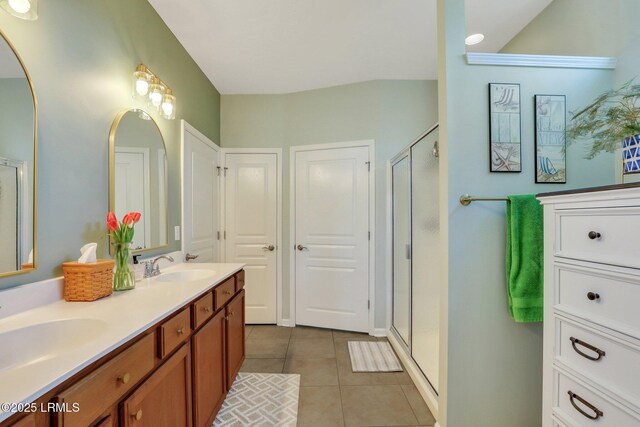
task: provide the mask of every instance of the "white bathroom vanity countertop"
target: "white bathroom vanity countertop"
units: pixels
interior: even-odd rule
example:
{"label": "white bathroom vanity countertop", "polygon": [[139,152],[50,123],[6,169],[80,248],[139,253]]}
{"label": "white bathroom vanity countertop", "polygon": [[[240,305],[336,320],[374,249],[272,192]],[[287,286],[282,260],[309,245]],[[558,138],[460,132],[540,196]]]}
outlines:
{"label": "white bathroom vanity countertop", "polygon": [[[135,337],[243,268],[244,264],[227,263],[203,264],[179,264],[163,269],[163,274],[186,270],[208,270],[210,275],[199,272],[198,280],[186,282],[162,282],[156,278],[146,279],[137,283],[136,288],[130,291],[114,292],[111,296],[92,302],[67,302],[60,300],[34,308],[0,319],[0,404],[16,404],[32,402],[100,358]],[[0,422],[13,415],[0,405]],[[1,303],[5,305],[13,303],[6,298]]]}

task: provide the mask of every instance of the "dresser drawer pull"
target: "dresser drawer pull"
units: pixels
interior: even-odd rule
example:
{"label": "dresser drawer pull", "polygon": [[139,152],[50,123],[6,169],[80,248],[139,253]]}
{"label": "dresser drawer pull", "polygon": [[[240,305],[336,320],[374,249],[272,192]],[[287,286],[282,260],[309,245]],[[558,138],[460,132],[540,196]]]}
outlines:
{"label": "dresser drawer pull", "polygon": [[177,334],[180,335],[181,335],[185,333],[185,329],[183,327],[179,327],[177,330]]}
{"label": "dresser drawer pull", "polygon": [[230,295],[233,293],[230,291],[223,291],[223,294],[226,295]]}
{"label": "dresser drawer pull", "polygon": [[204,307],[204,311],[207,313],[210,313],[212,310],[212,308],[210,307]]}
{"label": "dresser drawer pull", "polygon": [[[573,392],[569,390],[568,393],[570,397],[570,401],[573,407],[579,412],[586,417],[592,420],[596,420],[603,416],[603,412],[601,411],[578,395]],[[592,415],[586,412],[582,409],[575,403],[574,399],[577,400],[584,405],[594,412],[595,415]]]}
{"label": "dresser drawer pull", "polygon": [[589,239],[593,240],[602,238],[601,237],[601,233],[594,231],[590,231],[588,234]]}
{"label": "dresser drawer pull", "polygon": [[[572,344],[573,348],[577,353],[586,358],[590,360],[596,361],[601,359],[606,354],[605,351],[601,350],[594,346],[578,339],[574,337],[570,337]],[[591,356],[580,351],[577,347],[577,345],[584,347],[592,351],[598,355],[597,357]]]}
{"label": "dresser drawer pull", "polygon": [[598,300],[600,299],[600,295],[597,293],[592,292],[588,292],[587,294],[587,298],[591,301]]}
{"label": "dresser drawer pull", "polygon": [[119,382],[123,383],[121,384],[126,384],[130,381],[130,377],[131,377],[130,373],[125,373],[125,374],[117,378]]}
{"label": "dresser drawer pull", "polygon": [[131,414],[131,415],[136,421],[140,421],[141,420],[143,415],[143,411],[141,410],[139,410],[135,413]]}

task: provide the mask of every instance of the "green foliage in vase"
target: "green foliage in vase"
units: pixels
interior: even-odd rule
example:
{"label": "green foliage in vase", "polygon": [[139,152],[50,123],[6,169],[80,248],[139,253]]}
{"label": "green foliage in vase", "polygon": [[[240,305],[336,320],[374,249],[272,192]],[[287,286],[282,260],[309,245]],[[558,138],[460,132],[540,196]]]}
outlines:
{"label": "green foliage in vase", "polygon": [[599,96],[590,104],[581,110],[572,113],[571,123],[566,135],[570,143],[580,139],[592,139],[592,146],[586,158],[591,160],[600,152],[613,152],[620,147],[623,139],[640,133],[640,84],[635,84],[630,80],[619,88],[604,93]]}

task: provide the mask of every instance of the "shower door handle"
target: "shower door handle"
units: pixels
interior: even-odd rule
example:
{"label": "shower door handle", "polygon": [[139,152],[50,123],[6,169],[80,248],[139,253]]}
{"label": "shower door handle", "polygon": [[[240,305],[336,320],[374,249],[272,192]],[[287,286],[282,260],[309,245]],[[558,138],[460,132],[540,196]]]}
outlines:
{"label": "shower door handle", "polygon": [[412,252],[411,244],[407,244],[406,247],[406,258],[407,260],[411,260]]}

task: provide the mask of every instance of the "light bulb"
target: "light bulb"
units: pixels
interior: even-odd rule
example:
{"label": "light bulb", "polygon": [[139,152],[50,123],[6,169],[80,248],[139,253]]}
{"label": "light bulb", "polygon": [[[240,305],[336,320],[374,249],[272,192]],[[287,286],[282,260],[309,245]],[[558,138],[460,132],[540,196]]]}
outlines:
{"label": "light bulb", "polygon": [[150,93],[150,97],[151,103],[154,107],[159,107],[162,101],[162,94],[158,91],[154,91]]}
{"label": "light bulb", "polygon": [[135,87],[136,93],[140,96],[145,96],[148,94],[149,90],[149,83],[147,80],[143,79],[137,79],[135,83]]}
{"label": "light bulb", "polygon": [[164,115],[167,116],[172,116],[173,112],[173,104],[169,102],[163,102],[162,105],[162,110]]}
{"label": "light bulb", "polygon": [[8,0],[8,3],[11,8],[18,13],[23,14],[29,12],[31,8],[31,4],[29,0]]}

